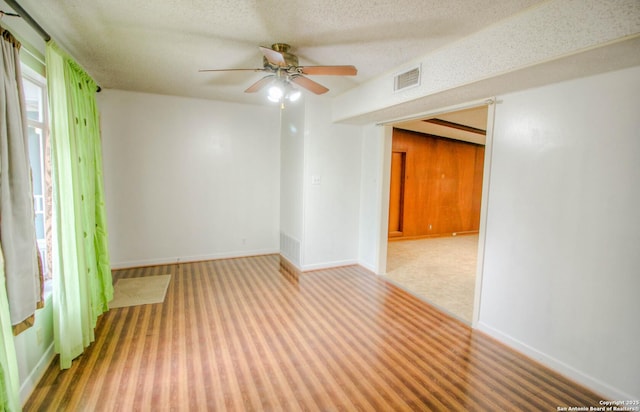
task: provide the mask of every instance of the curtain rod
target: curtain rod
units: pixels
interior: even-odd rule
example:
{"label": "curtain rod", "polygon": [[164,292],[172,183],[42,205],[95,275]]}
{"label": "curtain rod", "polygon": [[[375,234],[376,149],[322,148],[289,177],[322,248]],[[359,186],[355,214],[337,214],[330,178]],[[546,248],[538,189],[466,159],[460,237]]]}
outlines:
{"label": "curtain rod", "polygon": [[6,3],[11,7],[42,37],[45,42],[47,42],[52,38],[22,7],[14,0],[5,0]]}
{"label": "curtain rod", "polygon": [[[40,36],[45,42],[51,41],[51,36],[35,21],[29,13],[25,10],[14,0],[4,0],[6,3],[18,13],[19,17],[23,18]],[[101,87],[97,84],[97,92],[101,92]]]}

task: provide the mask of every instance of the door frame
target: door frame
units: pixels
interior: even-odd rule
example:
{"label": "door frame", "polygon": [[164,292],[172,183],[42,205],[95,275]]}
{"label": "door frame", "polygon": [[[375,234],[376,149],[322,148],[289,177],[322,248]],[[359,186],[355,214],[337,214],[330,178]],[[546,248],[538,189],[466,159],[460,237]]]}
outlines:
{"label": "door frame", "polygon": [[476,328],[480,318],[482,294],[482,283],[484,264],[484,251],[486,242],[487,220],[487,214],[489,203],[489,194],[491,163],[493,143],[493,130],[495,114],[495,97],[453,106],[378,123],[379,126],[384,126],[384,152],[382,158],[382,189],[380,193],[380,201],[379,208],[380,214],[378,235],[379,233],[377,252],[378,274],[382,275],[386,274],[388,246],[389,190],[390,192],[392,144],[393,124],[403,121],[422,118],[482,106],[487,106],[487,124],[485,148],[481,205],[476,274],[472,322],[471,327]]}

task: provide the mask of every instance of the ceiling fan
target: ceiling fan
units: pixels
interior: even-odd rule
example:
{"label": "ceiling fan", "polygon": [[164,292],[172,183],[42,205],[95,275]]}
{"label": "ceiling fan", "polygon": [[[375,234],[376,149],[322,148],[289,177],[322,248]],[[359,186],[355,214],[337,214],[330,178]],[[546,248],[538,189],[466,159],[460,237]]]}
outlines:
{"label": "ceiling fan", "polygon": [[306,89],[316,94],[321,94],[326,93],[329,89],[305,76],[306,75],[324,75],[353,76],[357,74],[357,68],[351,65],[331,66],[299,66],[298,60],[297,56],[289,52],[291,46],[284,43],[274,43],[271,48],[259,47],[263,55],[263,68],[249,69],[201,69],[200,72],[244,71],[265,72],[269,74],[248,87],[245,91],[247,93],[255,93],[275,81],[280,81],[286,85],[293,83]]}

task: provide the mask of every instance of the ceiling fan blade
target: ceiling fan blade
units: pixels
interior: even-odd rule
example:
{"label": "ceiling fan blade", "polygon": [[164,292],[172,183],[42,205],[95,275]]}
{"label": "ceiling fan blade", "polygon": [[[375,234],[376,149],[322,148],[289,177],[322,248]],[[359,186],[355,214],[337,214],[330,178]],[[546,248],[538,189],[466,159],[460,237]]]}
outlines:
{"label": "ceiling fan blade", "polygon": [[284,56],[280,52],[267,48],[260,46],[259,48],[260,50],[266,58],[269,63],[276,66],[283,67],[287,65]]}
{"label": "ceiling fan blade", "polygon": [[268,75],[259,80],[253,84],[248,88],[245,91],[245,93],[253,93],[257,92],[270,83],[275,76],[273,75]]}
{"label": "ceiling fan blade", "polygon": [[343,65],[341,66],[302,66],[298,68],[301,69],[301,73],[307,75],[326,75],[349,76],[353,76],[357,74],[357,70],[355,66],[349,65]]}
{"label": "ceiling fan blade", "polygon": [[304,88],[316,94],[321,94],[325,93],[329,91],[329,89],[314,81],[310,79],[300,75],[291,76],[291,81]]}
{"label": "ceiling fan blade", "polygon": [[253,71],[251,72],[265,71],[265,69],[263,68],[260,68],[256,69],[200,69],[199,72],[217,72],[236,71]]}

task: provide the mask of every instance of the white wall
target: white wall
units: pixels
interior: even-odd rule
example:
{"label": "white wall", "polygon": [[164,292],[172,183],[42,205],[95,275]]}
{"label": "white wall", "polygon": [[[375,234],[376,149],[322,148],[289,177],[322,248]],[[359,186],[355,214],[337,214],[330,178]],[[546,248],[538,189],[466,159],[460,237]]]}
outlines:
{"label": "white wall", "polygon": [[279,245],[279,113],[273,106],[253,106],[112,90],[105,90],[97,95],[101,112],[105,186],[112,267],[119,267],[247,255],[278,252]]}
{"label": "white wall", "polygon": [[640,399],[640,300],[638,296],[640,289],[640,166],[640,67],[561,83],[498,97],[495,116],[479,328],[613,399]]}
{"label": "white wall", "polygon": [[354,264],[358,262],[358,246],[359,226],[361,155],[362,138],[361,127],[337,124],[331,122],[331,109],[324,97],[307,96],[305,118],[304,229],[302,269],[306,270],[327,267]]}
{"label": "white wall", "polygon": [[301,265],[301,248],[304,226],[303,218],[304,214],[304,165],[305,159],[304,155],[305,139],[305,102],[302,98],[298,102],[287,105],[281,112],[281,143],[280,188],[280,253],[299,269]]}
{"label": "white wall", "polygon": [[358,251],[359,264],[378,274],[384,274],[386,270],[386,251],[388,227],[388,221],[389,185],[389,173],[385,173],[384,168],[390,163],[392,144],[392,131],[382,126],[369,125],[363,128],[361,172],[360,206],[359,215],[360,225]]}
{"label": "white wall", "polygon": [[29,396],[35,388],[43,374],[45,373],[49,365],[54,359],[53,316],[52,299],[49,291],[45,291],[45,304],[42,309],[36,310],[35,315],[34,325],[30,328],[24,331],[14,338],[20,383],[20,398],[22,403],[26,402]]}

